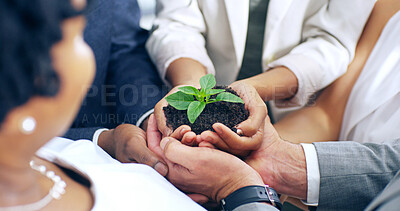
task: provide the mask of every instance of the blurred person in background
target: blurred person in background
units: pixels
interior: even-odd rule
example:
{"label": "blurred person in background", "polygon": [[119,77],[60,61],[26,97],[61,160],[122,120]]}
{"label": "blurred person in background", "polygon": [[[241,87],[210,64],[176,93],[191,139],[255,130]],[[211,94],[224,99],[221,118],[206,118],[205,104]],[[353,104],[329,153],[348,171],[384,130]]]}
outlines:
{"label": "blurred person in background", "polygon": [[[375,2],[374,0],[339,1],[317,0],[300,1],[258,0],[240,0],[224,1],[202,0],[158,0],[155,20],[151,35],[146,45],[152,59],[155,63],[162,79],[173,88],[170,93],[176,92],[178,86],[187,85],[199,86],[199,78],[208,73],[215,74],[218,84],[230,86],[239,93],[249,94],[251,98],[257,98],[257,92],[263,101],[277,100],[274,103],[281,107],[305,106],[315,92],[325,87],[346,72],[347,67],[354,56],[355,47],[363,28]],[[246,108],[251,112],[248,120],[236,126],[245,137],[236,139],[235,143],[251,143],[243,140],[249,138],[257,143],[260,138],[258,131],[262,132],[264,119],[263,109],[255,109],[258,105],[247,103]],[[165,135],[171,134],[172,130],[167,127],[162,107],[168,104],[162,99],[154,109],[160,131]],[[251,144],[247,146],[243,145],[244,149],[251,150],[255,149]],[[269,113],[270,118],[280,119],[275,116]],[[194,134],[186,141],[191,142]]]}
{"label": "blurred person in background", "polygon": [[147,124],[147,120],[155,105],[165,94],[162,90],[162,83],[153,64],[148,55],[144,45],[149,35],[148,31],[141,28],[139,24],[141,16],[139,5],[136,0],[117,0],[113,1],[101,0],[92,0],[91,5],[86,12],[87,20],[84,37],[94,52],[96,63],[96,74],[93,84],[87,87],[89,91],[79,112],[70,129],[64,137],[75,140],[82,139],[92,140],[112,156],[122,162],[142,162],[155,168],[165,176],[167,169],[164,164],[146,146],[146,136],[145,131]]}

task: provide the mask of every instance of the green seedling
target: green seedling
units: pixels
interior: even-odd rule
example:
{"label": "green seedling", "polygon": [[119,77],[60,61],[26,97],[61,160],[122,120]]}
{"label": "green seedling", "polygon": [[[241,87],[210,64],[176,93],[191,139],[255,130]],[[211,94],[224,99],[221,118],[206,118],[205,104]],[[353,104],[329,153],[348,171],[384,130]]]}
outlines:
{"label": "green seedling", "polygon": [[[207,104],[222,101],[236,103],[244,103],[241,98],[231,93],[227,92],[223,89],[212,89],[215,87],[216,83],[215,77],[211,74],[208,74],[200,78],[201,89],[199,90],[194,87],[190,86],[178,87],[179,91],[166,97],[167,102],[173,107],[178,110],[187,110],[187,115],[189,120],[192,125],[198,117],[202,112]],[[218,95],[214,98],[210,97],[214,95]]]}

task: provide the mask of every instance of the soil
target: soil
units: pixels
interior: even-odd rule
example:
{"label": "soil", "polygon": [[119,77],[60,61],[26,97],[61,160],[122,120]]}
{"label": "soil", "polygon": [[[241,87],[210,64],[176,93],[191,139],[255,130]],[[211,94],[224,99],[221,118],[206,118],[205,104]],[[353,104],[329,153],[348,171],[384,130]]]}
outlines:
{"label": "soil", "polygon": [[[245,105],[241,103],[236,103],[226,102],[220,101],[222,102],[218,102],[207,104],[203,111],[193,124],[190,123],[187,116],[187,110],[178,110],[173,107],[169,105],[163,108],[167,121],[167,125],[174,130],[183,125],[188,125],[191,127],[192,131],[199,135],[204,131],[209,130],[214,131],[212,127],[213,123],[221,123],[229,127],[232,131],[236,132],[235,126],[247,119],[250,113],[245,109]],[[216,86],[215,89],[225,89],[226,91],[237,95],[235,91],[228,87],[224,86]],[[216,95],[210,97],[215,99]]]}

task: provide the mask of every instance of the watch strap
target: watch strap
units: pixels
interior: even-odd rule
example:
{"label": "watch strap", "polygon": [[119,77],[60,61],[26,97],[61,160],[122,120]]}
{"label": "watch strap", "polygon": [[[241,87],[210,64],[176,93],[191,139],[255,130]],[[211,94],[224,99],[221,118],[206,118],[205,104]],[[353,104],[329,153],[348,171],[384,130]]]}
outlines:
{"label": "watch strap", "polygon": [[221,200],[221,205],[223,210],[230,211],[242,205],[255,202],[265,202],[269,203],[273,206],[280,210],[281,210],[282,206],[277,193],[274,189],[268,186],[247,186],[242,188],[241,188],[232,193],[224,199]]}

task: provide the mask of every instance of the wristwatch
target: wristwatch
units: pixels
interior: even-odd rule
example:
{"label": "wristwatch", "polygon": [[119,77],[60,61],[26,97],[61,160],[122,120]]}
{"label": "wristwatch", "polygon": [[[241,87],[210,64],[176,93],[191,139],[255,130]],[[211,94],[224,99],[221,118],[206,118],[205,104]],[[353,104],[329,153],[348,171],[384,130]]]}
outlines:
{"label": "wristwatch", "polygon": [[279,210],[281,210],[282,206],[277,193],[274,189],[267,185],[265,186],[247,186],[239,189],[235,191],[225,198],[221,200],[222,210],[231,211],[236,208],[242,205],[255,202],[266,202],[277,208]]}

